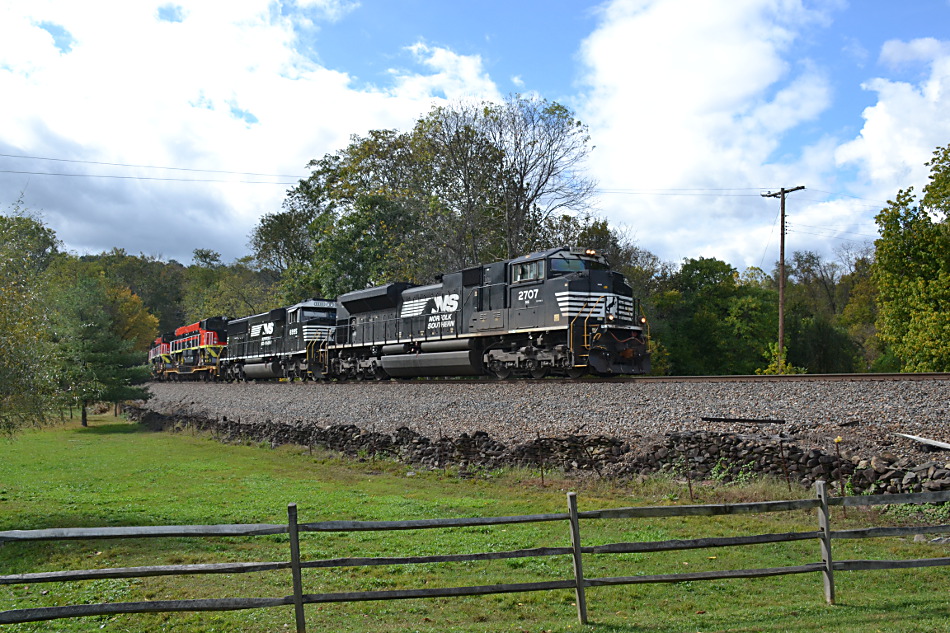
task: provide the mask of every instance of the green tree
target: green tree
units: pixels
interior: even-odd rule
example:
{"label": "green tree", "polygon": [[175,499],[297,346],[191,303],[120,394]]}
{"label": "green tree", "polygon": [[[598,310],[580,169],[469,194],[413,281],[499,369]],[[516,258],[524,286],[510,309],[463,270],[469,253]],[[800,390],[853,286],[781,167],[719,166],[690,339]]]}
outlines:
{"label": "green tree", "polygon": [[36,218],[28,215],[19,200],[11,209],[9,215],[0,215],[0,433],[10,433],[27,424],[38,424],[45,421],[49,412],[57,403],[55,376],[51,370],[52,360],[50,313],[44,300],[46,295],[43,273],[59,248],[55,233]]}
{"label": "green tree", "polygon": [[743,278],[730,264],[715,259],[686,259],[680,269],[659,283],[660,291],[652,298],[656,313],[651,330],[668,351],[670,372],[679,375],[751,374],[761,365],[777,330],[774,291],[756,282],[754,275]]}
{"label": "green tree", "polygon": [[81,408],[81,424],[87,427],[87,407],[94,402],[117,402],[134,399],[147,399],[150,393],[141,385],[149,378],[149,370],[141,353],[135,350],[133,342],[122,338],[116,330],[116,323],[106,307],[109,303],[108,288],[101,277],[80,277],[75,283],[57,290],[56,333],[55,340],[58,360],[60,384],[69,400]]}
{"label": "green tree", "polygon": [[950,145],[937,149],[928,165],[931,169],[929,181],[918,204],[914,200],[913,189],[901,190],[893,201],[875,217],[881,237],[876,241],[876,259],[872,274],[878,293],[878,311],[877,326],[881,339],[892,348],[900,364],[901,372],[950,371],[950,229],[947,212],[950,207]]}
{"label": "green tree", "polygon": [[[354,290],[363,284],[402,280],[426,284],[438,273],[525,253],[549,245],[547,230],[561,217],[585,213],[593,192],[593,182],[583,176],[583,164],[589,151],[587,130],[566,107],[540,99],[513,95],[503,103],[461,102],[433,109],[409,131],[375,130],[362,137],[354,136],[346,148],[309,163],[313,173],[287,194],[282,214],[264,217],[251,238],[259,260],[282,272],[281,292],[314,289],[328,296],[341,290]],[[310,254],[309,262],[293,261],[282,255],[285,236]],[[283,228],[275,235],[271,230],[279,219]]]}
{"label": "green tree", "polygon": [[261,267],[282,273],[295,263],[310,261],[313,251],[308,226],[314,220],[315,212],[309,208],[290,208],[278,213],[265,214],[252,232],[249,244],[252,250],[255,260]]}
{"label": "green tree", "polygon": [[220,253],[207,249],[195,249],[194,254],[194,263],[184,271],[185,285],[183,293],[184,321],[190,323],[214,316],[242,317],[270,310],[278,303],[273,278],[270,274],[255,269],[251,255],[241,258],[228,265],[222,263]]}
{"label": "green tree", "polygon": [[825,260],[820,254],[809,251],[795,251],[789,269],[790,285],[788,302],[794,302],[796,298],[806,304],[810,313],[830,319],[840,312],[840,283],[843,269],[837,262]]}

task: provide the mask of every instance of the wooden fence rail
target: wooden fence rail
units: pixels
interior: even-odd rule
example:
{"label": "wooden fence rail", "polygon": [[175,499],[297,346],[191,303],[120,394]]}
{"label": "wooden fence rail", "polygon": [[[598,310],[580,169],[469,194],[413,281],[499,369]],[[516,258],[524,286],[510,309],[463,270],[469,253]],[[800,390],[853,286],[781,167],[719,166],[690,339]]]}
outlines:
{"label": "wooden fence rail", "polygon": [[[836,539],[858,539],[926,533],[950,533],[950,525],[832,531],[828,507],[950,502],[950,492],[829,498],[824,482],[818,481],[815,499],[735,504],[620,508],[578,512],[576,495],[568,492],[568,512],[521,516],[391,521],[335,521],[298,523],[296,504],[288,505],[288,523],[98,528],[68,528],[0,531],[0,546],[5,542],[123,538],[252,536],[288,534],[291,561],[151,566],[0,575],[0,584],[59,582],[108,578],[136,578],[167,575],[248,573],[291,569],[292,596],[132,602],[18,609],[0,612],[0,624],[16,623],[98,615],[159,612],[224,611],[294,605],[297,632],[306,632],[304,608],[305,604],[465,596],[574,589],[579,622],[588,623],[586,587],[763,577],[820,572],[823,576],[826,602],[834,603],[834,572],[914,568],[950,565],[950,558],[903,560],[833,560],[831,543]],[[299,536],[301,532],[349,532],[432,529],[567,521],[571,545],[469,554],[392,557],[353,557],[304,561],[300,559]],[[314,568],[482,561],[571,555],[573,578],[553,581],[475,586],[304,594],[301,570]],[[810,540],[820,541],[820,561],[774,568],[713,571],[642,576],[586,578],[583,572],[583,555],[654,552]],[[581,546],[581,521],[703,516],[790,511],[817,508],[818,531]]]}

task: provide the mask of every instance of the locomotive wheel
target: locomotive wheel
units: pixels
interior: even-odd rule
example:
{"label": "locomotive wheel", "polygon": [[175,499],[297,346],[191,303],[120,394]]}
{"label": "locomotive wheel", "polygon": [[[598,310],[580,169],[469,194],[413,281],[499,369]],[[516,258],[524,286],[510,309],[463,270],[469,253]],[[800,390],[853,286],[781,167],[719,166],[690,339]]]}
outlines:
{"label": "locomotive wheel", "polygon": [[492,368],[492,372],[495,378],[499,380],[505,380],[509,379],[512,375],[512,368],[500,365]]}
{"label": "locomotive wheel", "polygon": [[549,367],[537,367],[529,371],[529,375],[534,379],[543,379],[549,375]]}
{"label": "locomotive wheel", "polygon": [[566,370],[566,374],[568,378],[573,379],[577,379],[587,374],[588,372],[586,367],[571,367]]}

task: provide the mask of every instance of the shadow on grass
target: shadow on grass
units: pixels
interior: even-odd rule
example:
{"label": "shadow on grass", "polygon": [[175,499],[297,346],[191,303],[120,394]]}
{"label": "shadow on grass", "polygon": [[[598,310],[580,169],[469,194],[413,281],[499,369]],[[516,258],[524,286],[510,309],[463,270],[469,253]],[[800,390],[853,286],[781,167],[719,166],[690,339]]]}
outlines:
{"label": "shadow on grass", "polygon": [[107,423],[105,424],[91,424],[87,427],[81,427],[77,429],[79,433],[97,435],[131,434],[140,433],[147,431],[144,427],[138,424],[128,423]]}

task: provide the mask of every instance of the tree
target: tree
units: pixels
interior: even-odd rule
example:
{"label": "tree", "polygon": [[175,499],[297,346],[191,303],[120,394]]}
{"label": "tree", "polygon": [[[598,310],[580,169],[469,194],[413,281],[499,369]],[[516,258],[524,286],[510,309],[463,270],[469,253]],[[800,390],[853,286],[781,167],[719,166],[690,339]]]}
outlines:
{"label": "tree", "polygon": [[111,285],[117,288],[125,288],[140,299],[145,308],[158,319],[158,328],[160,332],[170,332],[183,323],[184,317],[183,299],[182,295],[184,284],[184,267],[177,261],[164,262],[155,256],[141,254],[137,256],[129,255],[121,248],[115,248],[110,251],[96,255],[84,255],[78,259],[87,265],[88,274],[103,273]]}
{"label": "tree", "polygon": [[[95,279],[104,293],[101,306],[108,314],[114,327],[115,333],[122,339],[130,342],[133,350],[144,354],[149,348],[159,331],[159,321],[144,304],[143,300],[121,281],[121,277],[110,264],[115,262],[117,255],[115,251],[106,255],[77,257],[61,253],[48,268],[46,276],[53,290],[57,292],[67,291],[76,286],[84,279]],[[122,253],[121,258],[134,266],[138,258],[128,258]]]}
{"label": "tree", "polygon": [[574,113],[560,104],[543,99],[514,95],[501,104],[485,104],[485,136],[502,154],[501,174],[498,181],[508,259],[532,250],[540,227],[546,218],[563,210],[582,211],[588,209],[596,183],[583,175],[584,164],[590,150],[588,128],[573,117]]}
{"label": "tree", "polygon": [[[549,245],[549,230],[561,216],[584,218],[595,185],[581,173],[589,148],[587,130],[566,107],[540,99],[513,95],[503,103],[459,102],[430,110],[410,131],[374,130],[364,137],[354,136],[346,148],[310,163],[311,175],[288,193],[283,213],[264,217],[251,237],[260,261],[282,272],[281,290],[315,289],[325,294],[360,288],[361,284],[394,281],[431,282],[435,274],[521,254]],[[311,254],[309,262],[290,261],[286,246],[292,242]]]}
{"label": "tree", "polygon": [[133,342],[122,338],[116,331],[116,324],[106,307],[109,302],[108,289],[102,277],[81,277],[74,283],[57,291],[56,337],[60,384],[70,401],[81,407],[81,424],[87,426],[87,406],[94,402],[117,402],[133,399],[147,399],[150,393],[140,386],[149,378],[149,371],[142,354],[134,349]]}
{"label": "tree", "polygon": [[10,433],[27,424],[38,424],[44,422],[50,409],[57,403],[54,375],[51,371],[52,349],[50,343],[50,312],[45,303],[45,286],[42,274],[57,251],[59,243],[54,232],[42,224],[40,220],[27,214],[18,200],[8,215],[0,215],[0,433]]}
{"label": "tree", "polygon": [[873,278],[878,294],[878,311],[877,326],[881,339],[892,348],[900,363],[901,371],[913,372],[936,371],[950,371],[950,226],[947,213],[950,208],[950,145],[935,150],[934,157],[927,165],[931,168],[929,181],[920,202],[916,206],[912,188],[899,191],[897,197],[875,217],[881,237],[876,241],[876,259],[873,270]]}
{"label": "tree", "polygon": [[185,270],[185,287],[183,293],[183,302],[186,322],[191,323],[213,316],[243,317],[272,309],[277,302],[272,277],[265,271],[255,270],[252,256],[241,258],[229,265],[222,264],[220,253],[207,249],[195,249],[194,254],[194,263]]}
{"label": "tree", "polygon": [[861,280],[853,267],[862,265],[860,257],[845,250],[839,250],[839,262],[826,259],[819,254],[808,250],[793,253],[787,297],[786,324],[787,340],[790,341],[788,362],[806,369],[813,373],[850,373],[862,368],[858,360],[861,354],[857,341],[851,334],[843,316],[844,309],[849,304],[852,287]]}
{"label": "tree", "polygon": [[[798,294],[807,304],[812,314],[821,315],[829,319],[839,313],[839,284],[842,273],[841,267],[837,262],[824,260],[819,253],[808,251],[796,251],[793,255],[789,273],[790,279],[793,283],[790,294]],[[790,297],[789,302],[794,301],[795,297]]]}
{"label": "tree", "polygon": [[309,206],[296,206],[286,205],[282,212],[265,214],[251,233],[249,245],[252,250],[255,262],[262,268],[275,271],[278,275],[282,275],[290,268],[310,261],[313,256],[313,246],[308,226],[315,220],[317,210]]}
{"label": "tree", "polygon": [[449,106],[435,108],[415,126],[410,138],[414,153],[414,162],[425,167],[417,172],[425,175],[422,182],[416,182],[432,193],[430,205],[432,237],[448,257],[451,268],[461,268],[505,257],[505,229],[498,212],[502,202],[498,185],[504,168],[504,153],[486,134],[486,106],[473,102],[460,102]]}
{"label": "tree", "polygon": [[655,315],[651,332],[669,353],[668,363],[672,374],[689,375],[753,374],[769,356],[769,346],[777,330],[776,293],[753,271],[741,276],[729,263],[710,258],[686,259],[679,270],[671,274],[661,273],[655,283],[659,290],[652,298]]}
{"label": "tree", "polygon": [[343,217],[330,229],[325,230],[325,236],[316,247],[317,258],[324,263],[315,270],[320,286],[328,296],[336,296],[352,290],[382,284],[400,278],[414,278],[411,246],[404,237],[414,232],[415,219],[408,215],[402,206],[382,196],[368,196],[359,198],[354,212]]}
{"label": "tree", "polygon": [[140,298],[128,288],[115,285],[108,285],[106,289],[106,302],[103,306],[107,311],[113,322],[116,333],[122,340],[129,341],[133,351],[144,353],[148,351],[158,332],[158,319],[150,313]]}

